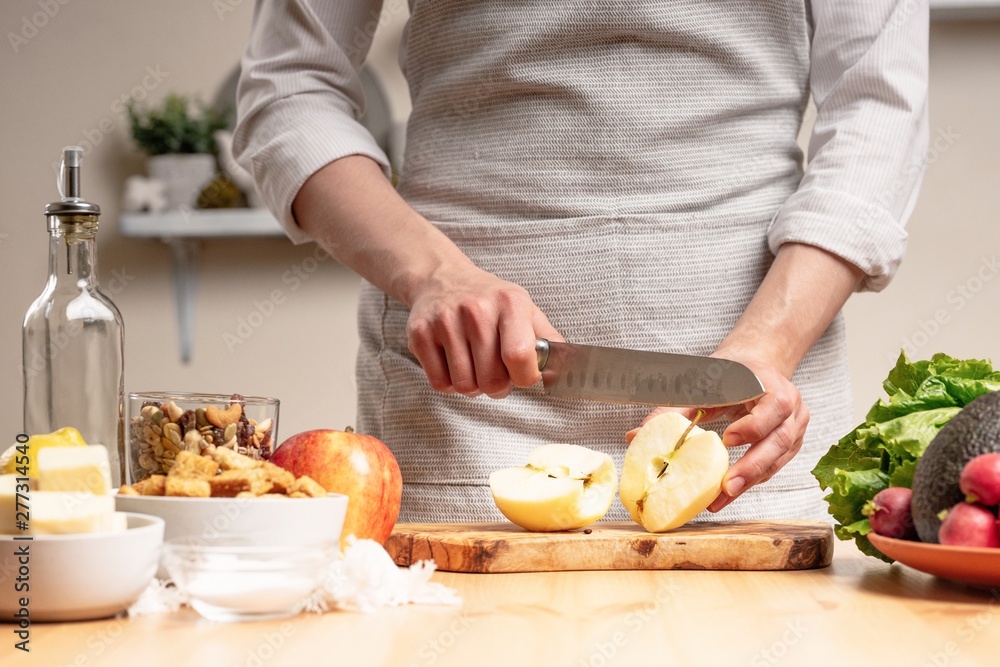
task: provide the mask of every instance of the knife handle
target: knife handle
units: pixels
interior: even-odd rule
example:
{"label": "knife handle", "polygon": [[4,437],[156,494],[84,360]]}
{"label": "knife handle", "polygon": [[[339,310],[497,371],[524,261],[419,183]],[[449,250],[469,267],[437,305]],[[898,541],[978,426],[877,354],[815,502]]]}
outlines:
{"label": "knife handle", "polygon": [[537,359],[538,370],[541,371],[545,368],[548,360],[550,349],[549,341],[543,338],[536,338],[535,344],[535,348]]}

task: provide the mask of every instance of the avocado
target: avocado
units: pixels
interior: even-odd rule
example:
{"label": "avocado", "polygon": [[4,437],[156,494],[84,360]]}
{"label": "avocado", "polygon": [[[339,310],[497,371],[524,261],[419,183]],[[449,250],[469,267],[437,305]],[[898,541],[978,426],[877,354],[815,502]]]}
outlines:
{"label": "avocado", "polygon": [[917,464],[912,485],[912,513],[916,529],[922,542],[938,543],[938,533],[941,523],[938,515],[942,510],[949,509],[966,498],[958,486],[962,470],[971,459],[981,454],[1000,451],[1000,391],[982,395],[971,402],[957,414],[941,429],[928,446]]}

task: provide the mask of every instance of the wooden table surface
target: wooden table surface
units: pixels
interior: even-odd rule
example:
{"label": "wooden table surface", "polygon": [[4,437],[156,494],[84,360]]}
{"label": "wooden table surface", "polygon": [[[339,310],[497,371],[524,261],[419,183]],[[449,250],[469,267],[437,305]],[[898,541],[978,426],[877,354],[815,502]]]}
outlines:
{"label": "wooden table surface", "polygon": [[384,609],[372,614],[337,612],[269,622],[218,624],[204,621],[191,611],[80,623],[32,625],[29,656],[13,649],[13,625],[1,625],[0,665],[144,667],[148,665],[235,667],[322,665],[416,667],[497,665],[555,667],[659,666],[884,665],[888,667],[983,667],[1000,665],[1000,590],[978,591],[927,576],[899,564],[891,567],[862,555],[849,543],[837,542],[833,566],[819,570],[791,572],[659,571],[574,572],[523,574],[435,574],[435,580],[457,589],[463,598],[462,607],[410,606]]}

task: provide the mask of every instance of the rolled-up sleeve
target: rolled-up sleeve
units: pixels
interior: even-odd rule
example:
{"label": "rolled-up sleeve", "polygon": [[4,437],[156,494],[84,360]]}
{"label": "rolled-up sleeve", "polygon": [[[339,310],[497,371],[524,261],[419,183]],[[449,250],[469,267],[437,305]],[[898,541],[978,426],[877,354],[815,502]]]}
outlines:
{"label": "rolled-up sleeve", "polygon": [[234,135],[234,153],[238,161],[252,173],[260,196],[294,242],[301,243],[311,239],[296,223],[290,206],[306,179],[327,164],[346,155],[365,155],[377,161],[389,175],[389,160],[367,129],[359,121],[365,103],[358,72],[367,55],[379,18],[382,0],[257,0],[250,37],[242,61],[237,97],[237,123]]}
{"label": "rolled-up sleeve", "polygon": [[808,167],[797,190],[778,211],[768,231],[768,244],[775,254],[783,243],[798,242],[818,246],[858,266],[867,275],[860,289],[878,291],[888,284],[904,256],[907,239],[905,226],[915,204],[924,169],[928,142],[927,81],[928,69],[928,0],[868,0],[859,3],[840,0],[812,0],[813,27],[810,84],[818,115],[810,138]]}

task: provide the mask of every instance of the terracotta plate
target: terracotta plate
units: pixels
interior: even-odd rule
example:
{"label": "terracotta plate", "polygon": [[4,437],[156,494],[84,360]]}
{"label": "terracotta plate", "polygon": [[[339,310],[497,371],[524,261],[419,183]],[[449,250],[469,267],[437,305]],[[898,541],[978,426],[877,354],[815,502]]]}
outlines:
{"label": "terracotta plate", "polygon": [[956,547],[890,538],[869,533],[868,538],[875,547],[885,555],[922,572],[980,587],[989,587],[1000,586],[1000,548]]}

